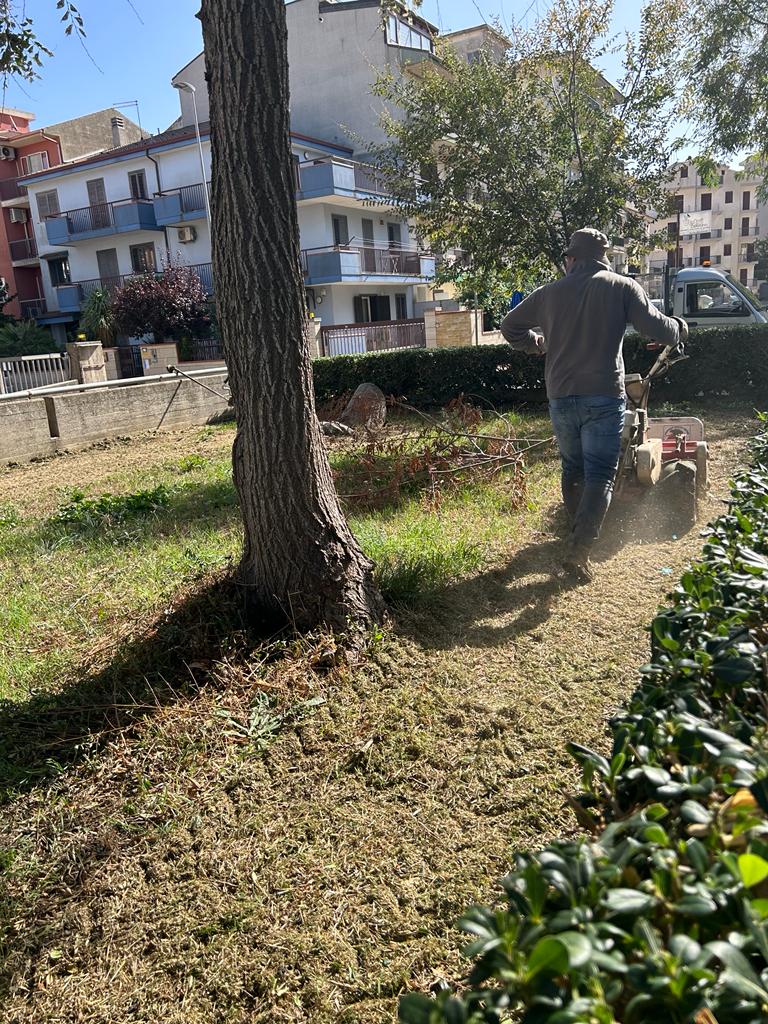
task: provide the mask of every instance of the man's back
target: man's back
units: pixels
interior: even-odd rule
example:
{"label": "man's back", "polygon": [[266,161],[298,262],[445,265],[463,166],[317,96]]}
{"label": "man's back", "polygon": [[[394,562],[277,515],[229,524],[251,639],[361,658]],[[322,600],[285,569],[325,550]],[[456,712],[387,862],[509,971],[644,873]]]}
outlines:
{"label": "man's back", "polygon": [[533,339],[536,329],[543,333],[546,345],[546,380],[548,398],[557,398],[578,395],[619,396],[623,394],[623,375],[622,340],[628,322],[640,332],[664,344],[675,344],[678,339],[678,325],[653,307],[643,289],[630,278],[613,273],[604,262],[596,259],[580,261],[565,277],[538,289],[506,316],[500,331],[513,348],[523,351],[536,351]]}

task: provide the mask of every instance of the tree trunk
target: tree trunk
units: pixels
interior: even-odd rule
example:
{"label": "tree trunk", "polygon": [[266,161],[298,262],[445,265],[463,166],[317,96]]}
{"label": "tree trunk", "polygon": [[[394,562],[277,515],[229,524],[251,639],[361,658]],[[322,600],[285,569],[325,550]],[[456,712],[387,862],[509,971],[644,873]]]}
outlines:
{"label": "tree trunk", "polygon": [[339,630],[361,629],[381,620],[385,608],[372,580],[372,566],[355,541],[341,513],[315,410],[289,132],[289,94],[284,0],[203,0],[200,17],[203,23],[212,128],[212,256],[217,310],[238,425],[233,454],[234,475],[246,535],[240,575],[262,617],[269,623],[276,618],[305,630],[323,624]]}

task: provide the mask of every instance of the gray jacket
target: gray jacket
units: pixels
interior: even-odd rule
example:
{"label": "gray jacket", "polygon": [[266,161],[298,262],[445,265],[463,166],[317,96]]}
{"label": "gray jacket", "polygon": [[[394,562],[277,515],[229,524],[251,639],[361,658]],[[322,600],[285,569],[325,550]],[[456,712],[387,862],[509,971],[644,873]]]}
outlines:
{"label": "gray jacket", "polygon": [[565,277],[539,288],[506,315],[501,325],[501,333],[514,350],[531,353],[540,351],[535,342],[537,332],[544,335],[546,351],[545,375],[547,394],[550,399],[572,396],[620,396],[624,393],[623,335],[629,323],[642,335],[663,344],[678,344],[680,329],[677,322],[658,311],[650,302],[642,287],[630,278],[613,273],[604,262],[593,260],[579,263]]}

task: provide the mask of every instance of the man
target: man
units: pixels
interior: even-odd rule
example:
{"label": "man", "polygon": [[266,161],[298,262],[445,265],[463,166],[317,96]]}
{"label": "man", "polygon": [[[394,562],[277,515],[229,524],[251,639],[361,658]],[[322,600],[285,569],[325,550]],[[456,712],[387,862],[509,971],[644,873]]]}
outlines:
{"label": "man", "polygon": [[566,277],[538,289],[506,315],[500,327],[504,337],[516,351],[546,354],[545,380],[552,422],[561,457],[563,500],[572,525],[563,568],[580,582],[590,581],[589,552],[597,539],[610,503],[620,451],[625,404],[622,341],[626,326],[631,323],[640,334],[665,345],[681,343],[689,331],[684,320],[665,316],[652,305],[643,289],[634,280],[611,272],[606,256],[609,245],[606,235],[589,227],[573,233],[566,256]]}

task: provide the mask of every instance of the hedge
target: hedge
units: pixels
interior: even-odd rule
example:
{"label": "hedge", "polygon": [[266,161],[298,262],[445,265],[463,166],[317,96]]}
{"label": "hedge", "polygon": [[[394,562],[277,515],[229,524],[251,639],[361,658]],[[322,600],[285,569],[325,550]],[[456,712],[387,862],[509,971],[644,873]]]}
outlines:
{"label": "hedge", "polygon": [[[315,392],[319,403],[329,402],[354,389],[362,382],[375,382],[386,394],[406,397],[412,404],[423,407],[443,405],[460,394],[475,396],[479,403],[505,406],[544,399],[543,359],[513,353],[506,344],[452,349],[409,349],[380,353],[322,358],[313,363]],[[690,401],[704,394],[726,394],[755,401],[759,405],[768,388],[768,326],[698,330],[691,333],[688,349],[690,359],[673,367],[668,380],[654,390],[658,401]],[[653,362],[642,340],[634,336],[625,340],[625,361],[628,372],[646,370]]]}
{"label": "hedge", "polygon": [[627,709],[610,723],[614,744],[609,758],[572,743],[570,749],[583,770],[583,788],[573,808],[592,838],[553,843],[537,853],[517,855],[510,873],[503,880],[504,908],[472,907],[459,924],[474,939],[464,952],[474,961],[467,988],[459,994],[443,991],[436,999],[410,993],[400,1001],[400,1021],[423,1024],[519,1020],[526,1024],[621,1024],[702,1022],[762,1024],[768,1019],[768,516],[768,430],[753,442],[751,467],[736,476],[729,510],[711,525],[701,559],[684,574],[667,607],[652,622],[652,662],[642,669],[642,680]]}

